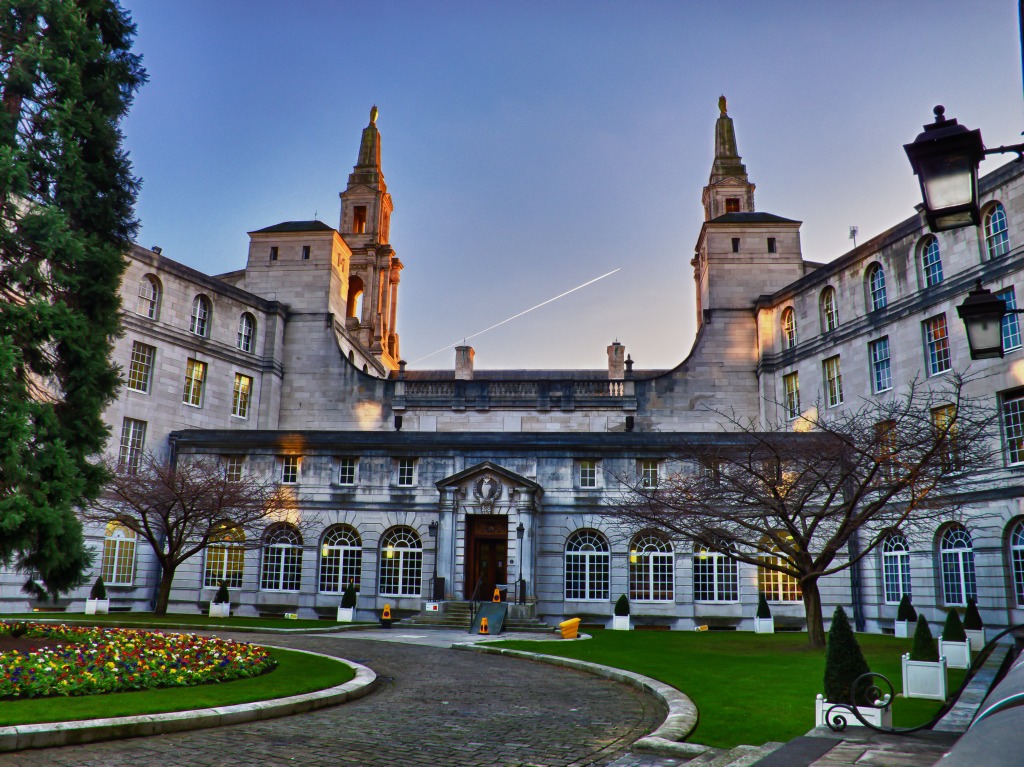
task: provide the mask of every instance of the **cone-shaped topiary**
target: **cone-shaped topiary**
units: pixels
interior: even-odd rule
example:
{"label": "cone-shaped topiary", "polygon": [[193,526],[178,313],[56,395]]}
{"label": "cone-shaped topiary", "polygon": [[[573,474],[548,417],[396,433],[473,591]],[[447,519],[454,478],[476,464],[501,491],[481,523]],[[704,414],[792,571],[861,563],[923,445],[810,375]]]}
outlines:
{"label": "cone-shaped topiary", "polygon": [[226,604],[230,603],[230,596],[227,585],[225,581],[221,581],[215,596],[213,602],[219,604]]}
{"label": "cone-shaped topiary", "polygon": [[979,612],[976,602],[973,598],[968,598],[967,605],[963,621],[963,628],[971,630],[980,630],[984,628],[984,624]]}
{"label": "cone-shaped topiary", "polygon": [[90,599],[97,600],[102,600],[107,598],[105,587],[102,577],[98,577],[90,590]]}
{"label": "cone-shaped topiary", "polygon": [[[851,701],[851,687],[857,678],[870,671],[845,612],[840,605],[834,612],[828,638],[826,650],[824,684],[824,693],[827,700],[834,703],[845,703]],[[865,690],[859,690],[856,705],[871,705],[864,696]]]}
{"label": "cone-shaped topiary", "polygon": [[941,636],[944,641],[953,642],[962,642],[966,640],[966,634],[959,615],[955,609],[949,609]]}
{"label": "cone-shaped topiary", "polygon": [[756,617],[760,619],[765,619],[773,617],[764,593],[759,591],[758,596],[758,604]]}
{"label": "cone-shaped topiary", "polygon": [[346,587],[341,600],[341,607],[346,609],[355,608],[357,603],[357,594],[354,582],[350,582]]}
{"label": "cone-shaped topiary", "polygon": [[939,658],[937,645],[933,637],[927,621],[924,615],[919,615],[914,635],[913,643],[910,653],[910,659],[916,661],[922,661],[937,662]]}
{"label": "cone-shaped topiary", "polygon": [[622,594],[618,599],[614,607],[614,615],[620,617],[630,615],[630,608],[629,601],[626,595]]}
{"label": "cone-shaped topiary", "polygon": [[898,607],[897,620],[912,622],[917,620],[917,613],[912,604],[910,594],[904,593]]}

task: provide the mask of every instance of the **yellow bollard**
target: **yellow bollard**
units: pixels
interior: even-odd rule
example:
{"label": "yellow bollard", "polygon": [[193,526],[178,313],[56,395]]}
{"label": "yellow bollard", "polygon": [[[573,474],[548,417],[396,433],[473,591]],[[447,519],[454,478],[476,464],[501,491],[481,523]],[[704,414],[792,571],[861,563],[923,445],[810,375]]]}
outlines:
{"label": "yellow bollard", "polygon": [[579,625],[582,620],[579,618],[574,618],[562,622],[558,625],[563,639],[573,639],[577,638]]}
{"label": "yellow bollard", "polygon": [[481,620],[479,631],[478,633],[482,635],[489,635],[488,617],[483,617]]}
{"label": "yellow bollard", "polygon": [[386,603],[382,612],[380,620],[381,626],[384,628],[391,628],[392,620],[390,605]]}
{"label": "yellow bollard", "polygon": [[492,602],[495,603],[500,603],[501,599],[500,590],[497,588],[495,588],[493,593]]}

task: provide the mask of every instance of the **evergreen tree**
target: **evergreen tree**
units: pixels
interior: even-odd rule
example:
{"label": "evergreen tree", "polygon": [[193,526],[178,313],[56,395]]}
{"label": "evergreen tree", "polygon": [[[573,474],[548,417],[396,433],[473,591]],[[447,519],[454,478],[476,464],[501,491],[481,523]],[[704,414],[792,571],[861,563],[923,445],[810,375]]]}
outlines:
{"label": "evergreen tree", "polygon": [[[851,688],[856,679],[870,670],[844,610],[840,605],[834,612],[826,646],[824,685],[824,693],[827,700],[833,703],[847,703],[851,701]],[[861,690],[855,705],[870,705],[869,701],[862,698],[865,690]]]}
{"label": "evergreen tree", "polygon": [[764,592],[758,591],[758,605],[756,613],[756,617],[760,619],[767,619],[773,617]]}
{"label": "evergreen tree", "polygon": [[355,608],[357,604],[357,592],[353,582],[350,581],[344,590],[341,602],[341,607],[346,609]]}
{"label": "evergreen tree", "polygon": [[912,647],[910,653],[910,659],[916,661],[922,661],[937,662],[939,658],[937,645],[934,639],[927,621],[924,615],[919,615],[915,630]]}
{"label": "evergreen tree", "polygon": [[945,641],[953,641],[962,642],[966,640],[966,634],[959,615],[955,609],[950,609],[947,614],[942,633],[942,639]]}
{"label": "evergreen tree", "polygon": [[628,598],[625,594],[621,594],[614,607],[614,615],[620,617],[630,615],[630,606]]}
{"label": "evergreen tree", "polygon": [[981,630],[984,626],[976,601],[972,598],[968,598],[963,623],[964,629],[977,630]]}
{"label": "evergreen tree", "polygon": [[101,466],[88,460],[103,449],[109,433],[100,416],[116,394],[120,376],[108,358],[119,329],[119,285],[134,228],[133,205],[138,185],[121,144],[119,124],[145,77],[139,58],[130,51],[134,28],[128,15],[112,0],[5,0],[0,15],[0,520],[0,559],[39,576],[25,585],[29,593],[55,595],[79,584],[90,562],[75,509],[97,496],[107,476]]}
{"label": "evergreen tree", "polygon": [[917,620],[917,613],[912,604],[910,594],[904,593],[899,604],[897,612],[897,620],[911,622]]}

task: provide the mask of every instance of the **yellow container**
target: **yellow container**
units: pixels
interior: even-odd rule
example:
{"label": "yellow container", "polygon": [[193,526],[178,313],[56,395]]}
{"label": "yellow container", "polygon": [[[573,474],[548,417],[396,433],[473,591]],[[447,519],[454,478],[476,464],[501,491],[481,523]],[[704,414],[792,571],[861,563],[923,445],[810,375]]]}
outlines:
{"label": "yellow container", "polygon": [[577,638],[579,625],[582,620],[579,618],[574,618],[562,622],[558,625],[563,639],[573,639]]}

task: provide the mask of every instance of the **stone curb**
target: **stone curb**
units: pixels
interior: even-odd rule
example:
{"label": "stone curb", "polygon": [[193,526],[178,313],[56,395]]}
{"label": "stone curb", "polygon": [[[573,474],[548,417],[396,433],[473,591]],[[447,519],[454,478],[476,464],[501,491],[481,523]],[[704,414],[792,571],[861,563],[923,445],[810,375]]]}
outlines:
{"label": "stone curb", "polygon": [[664,722],[651,734],[639,739],[632,744],[631,750],[638,753],[647,753],[691,759],[707,751],[708,747],[679,741],[688,736],[696,726],[698,719],[698,711],[692,700],[677,689],[659,681],[642,675],[616,668],[579,660],[524,651],[494,647],[488,644],[453,644],[453,649],[522,658],[589,673],[631,686],[661,702],[669,711]]}
{"label": "stone curb", "polygon": [[18,619],[45,624],[80,626],[91,626],[103,629],[132,629],[152,631],[169,631],[194,633],[215,631],[222,632],[280,634],[284,635],[338,633],[365,630],[373,630],[379,628],[379,624],[373,623],[334,624],[329,622],[323,627],[285,628],[253,626],[238,626],[223,624],[198,625],[194,624],[148,624],[129,621],[98,624],[84,620],[63,620],[46,618],[36,619]]}
{"label": "stone curb", "polygon": [[355,670],[355,678],[341,685],[295,696],[213,708],[134,716],[0,727],[0,752],[70,745],[125,738],[156,735],[244,723],[302,713],[354,700],[369,694],[376,685],[378,677],[372,670],[360,664],[320,653],[262,645],[276,649],[284,649],[332,659]]}

